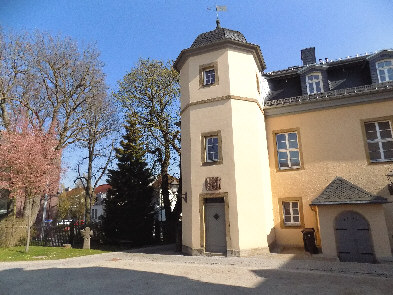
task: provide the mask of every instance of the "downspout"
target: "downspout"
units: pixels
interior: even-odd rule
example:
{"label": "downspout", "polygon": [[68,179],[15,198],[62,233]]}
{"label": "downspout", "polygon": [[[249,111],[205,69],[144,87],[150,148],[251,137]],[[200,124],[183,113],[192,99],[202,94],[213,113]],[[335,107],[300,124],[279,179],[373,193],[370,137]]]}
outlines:
{"label": "downspout", "polygon": [[314,213],[315,220],[317,225],[317,227],[315,231],[316,245],[319,248],[321,248],[321,242],[320,231],[320,227],[318,215],[318,210],[317,206],[313,205],[309,204],[311,205],[309,205],[311,209]]}

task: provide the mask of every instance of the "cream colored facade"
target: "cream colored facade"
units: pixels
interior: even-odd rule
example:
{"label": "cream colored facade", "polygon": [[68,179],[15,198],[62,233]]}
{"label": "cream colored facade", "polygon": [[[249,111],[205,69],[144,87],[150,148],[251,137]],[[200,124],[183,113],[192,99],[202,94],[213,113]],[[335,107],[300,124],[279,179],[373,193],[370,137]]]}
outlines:
{"label": "cream colored facade", "polygon": [[[281,199],[290,197],[299,199],[303,204],[304,227],[319,229],[317,215],[309,205],[335,177],[340,176],[374,194],[386,197],[389,201],[393,201],[387,189],[387,180],[385,176],[393,167],[392,162],[370,164],[367,159],[367,153],[362,125],[364,120],[393,116],[393,98],[387,101],[352,105],[343,107],[304,112],[290,115],[275,116],[266,118],[266,125],[272,189],[274,215],[277,243],[283,246],[303,246],[303,240],[298,228],[284,228],[280,226],[281,215],[279,211],[279,203]],[[298,130],[301,143],[302,169],[278,171],[275,156],[275,146],[274,133],[281,130],[294,130]],[[393,245],[393,204],[387,204],[375,206],[380,208],[380,226],[375,226],[371,228],[373,237],[386,236],[383,240],[373,238],[377,250],[378,241],[383,241],[390,238],[390,245]],[[324,226],[328,229],[318,242],[322,248],[323,253],[329,256],[335,256],[335,248],[333,226]],[[329,210],[330,214],[338,214],[348,205],[335,205],[328,208],[320,206],[320,210]],[[383,244],[382,258],[387,256],[386,249],[389,242]],[[352,210],[364,214],[364,209],[356,206]],[[373,208],[367,216],[372,216],[376,209]],[[373,206],[367,204],[366,209]]]}
{"label": "cream colored facade", "polygon": [[335,234],[333,225],[336,216],[345,211],[354,211],[361,214],[362,216],[366,218],[369,223],[371,230],[371,237],[375,255],[380,261],[390,261],[392,256],[389,240],[389,236],[384,216],[384,210],[381,205],[343,205],[338,207],[330,206],[322,206],[318,207],[318,214],[319,226],[321,229],[320,236],[321,234],[323,256],[330,258],[337,258],[337,246],[335,242]]}
{"label": "cream colored facade", "polygon": [[[203,198],[226,195],[227,214],[226,218],[227,234],[227,250],[229,254],[242,255],[251,251],[265,251],[274,240],[270,182],[268,171],[268,162],[266,142],[263,137],[254,138],[251,134],[265,134],[264,119],[255,77],[260,74],[252,53],[230,47],[189,57],[182,67],[180,76],[182,120],[182,161],[183,191],[187,192],[189,201],[183,204],[183,243],[186,251],[204,253],[204,233]],[[221,132],[222,144],[222,164],[204,166],[201,160],[201,145],[203,133]],[[200,67],[214,62],[218,64],[217,74],[218,84],[210,87],[200,86]],[[221,190],[212,192],[205,189],[204,184],[206,177],[221,177]],[[248,225],[254,224],[253,231]],[[229,81],[237,81],[233,86]],[[240,142],[236,146],[232,142]]]}
{"label": "cream colored facade", "polygon": [[[353,205],[309,206],[312,202],[336,176],[340,176],[371,193],[393,200],[387,189],[387,180],[385,175],[393,169],[392,162],[369,164],[363,128],[364,120],[393,117],[393,91],[385,93],[382,99],[375,101],[365,94],[363,103],[362,98],[341,104],[328,104],[323,107],[283,107],[278,111],[270,111],[264,105],[264,93],[268,92],[262,73],[264,69],[263,58],[257,46],[230,40],[221,40],[211,44],[182,51],[174,66],[180,73],[181,101],[181,132],[183,192],[187,194],[187,201],[182,204],[183,227],[182,232],[183,251],[188,254],[197,255],[206,253],[206,242],[205,205],[209,199],[219,198],[225,203],[226,255],[250,255],[263,251],[285,247],[303,247],[302,228],[312,228],[316,230],[317,243],[326,257],[337,257],[333,224],[336,215],[346,210],[352,210],[361,214],[369,221],[376,259],[391,259],[393,228],[393,205]],[[278,170],[275,133],[297,131],[302,165],[300,169]],[[282,201],[299,201],[301,222],[299,226],[283,226]],[[208,134],[218,135],[220,142],[220,160],[214,163],[204,163],[205,150],[204,141]],[[202,73],[210,68],[215,70],[215,84],[204,85]],[[221,187],[212,189],[204,183],[211,177],[221,180]]]}

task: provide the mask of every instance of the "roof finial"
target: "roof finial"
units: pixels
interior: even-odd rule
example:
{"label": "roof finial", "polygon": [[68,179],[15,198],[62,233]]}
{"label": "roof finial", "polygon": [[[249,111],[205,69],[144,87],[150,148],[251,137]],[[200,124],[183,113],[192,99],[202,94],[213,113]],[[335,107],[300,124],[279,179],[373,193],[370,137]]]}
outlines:
{"label": "roof finial", "polygon": [[218,17],[216,20],[216,29],[217,29],[221,28],[220,21]]}
{"label": "roof finial", "polygon": [[227,7],[226,6],[222,6],[216,5],[216,7],[215,7],[217,19],[216,20],[216,29],[217,29],[221,28],[220,23],[219,17],[219,13],[217,12],[222,11],[227,11]]}

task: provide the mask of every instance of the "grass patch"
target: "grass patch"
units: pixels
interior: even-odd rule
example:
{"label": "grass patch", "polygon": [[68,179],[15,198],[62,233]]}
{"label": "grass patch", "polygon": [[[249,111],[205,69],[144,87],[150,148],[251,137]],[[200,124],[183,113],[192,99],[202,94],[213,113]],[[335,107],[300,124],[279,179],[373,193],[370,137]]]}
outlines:
{"label": "grass patch", "polygon": [[0,248],[0,262],[11,261],[21,261],[44,260],[54,260],[75,257],[97,254],[107,253],[107,251],[95,250],[78,249],[58,247],[50,247],[34,246],[30,246],[28,253],[25,253],[25,246],[19,246],[21,247]]}

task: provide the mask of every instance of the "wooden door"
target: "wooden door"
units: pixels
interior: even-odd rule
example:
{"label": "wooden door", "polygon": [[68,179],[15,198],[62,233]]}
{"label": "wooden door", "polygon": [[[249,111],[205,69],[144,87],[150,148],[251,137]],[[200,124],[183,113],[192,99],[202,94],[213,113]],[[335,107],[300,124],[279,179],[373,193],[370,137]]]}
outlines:
{"label": "wooden door", "polygon": [[205,251],[215,253],[226,253],[227,248],[226,243],[226,232],[225,209],[225,203],[220,200],[212,200],[205,203]]}
{"label": "wooden door", "polygon": [[358,213],[351,211],[341,213],[335,220],[335,227],[337,250],[340,261],[351,262],[366,262],[371,263],[375,262],[375,258],[369,225],[366,219]]}

